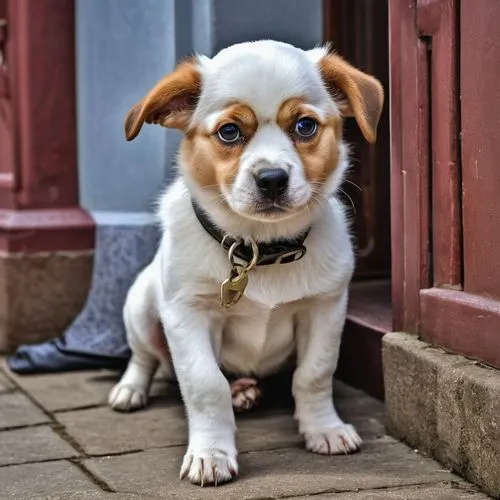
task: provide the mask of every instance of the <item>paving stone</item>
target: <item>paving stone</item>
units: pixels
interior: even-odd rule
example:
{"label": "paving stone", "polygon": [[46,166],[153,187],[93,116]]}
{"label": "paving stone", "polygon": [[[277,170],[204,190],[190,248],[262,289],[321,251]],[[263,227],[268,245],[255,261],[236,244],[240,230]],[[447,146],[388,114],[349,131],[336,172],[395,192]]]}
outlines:
{"label": "paving stone", "polygon": [[[72,437],[78,441],[89,455],[102,455],[128,452],[150,448],[185,445],[187,441],[187,427],[184,409],[179,405],[168,407],[151,407],[144,410],[128,414],[118,413],[106,408],[99,408],[59,414],[58,418]],[[298,435],[296,424],[291,415],[271,414],[258,415],[257,413],[238,420],[238,441],[240,451],[282,448],[302,444],[302,438]]]}
{"label": "paving stone", "polygon": [[[97,406],[106,404],[109,391],[119,379],[119,373],[107,370],[96,370],[98,371],[72,372],[61,374],[47,374],[32,376],[23,376],[13,375],[17,383],[33,396],[45,409],[52,412]],[[173,397],[177,392],[173,385],[158,377],[153,384],[151,392],[152,398],[159,397]]]}
{"label": "paving stone", "polygon": [[[106,407],[102,407],[58,414],[58,419],[65,427],[67,432],[80,443],[88,455],[100,455],[122,453],[158,447],[185,445],[187,441],[187,427],[185,413],[180,403],[169,406],[162,404],[151,406],[143,410],[128,414],[115,412]],[[241,452],[252,450],[268,450],[302,445],[303,441],[297,430],[297,426],[290,411],[286,414],[273,412],[255,412],[237,417],[238,433],[238,445]],[[380,415],[375,417],[358,415],[349,420],[354,424],[365,441],[377,440],[395,442],[395,440],[385,434],[384,424]]]}
{"label": "paving stone", "polygon": [[37,407],[23,394],[19,392],[0,394],[0,429],[25,426],[48,422],[51,419],[46,415]]}
{"label": "paving stone", "polygon": [[308,499],[313,500],[453,500],[457,499],[468,500],[479,500],[488,499],[489,497],[472,489],[459,487],[456,483],[448,483],[429,486],[399,488],[395,489],[387,489],[364,491],[349,493],[335,493],[322,495],[294,497],[294,500],[304,500]]}
{"label": "paving stone", "polygon": [[[285,414],[260,414],[256,412],[237,417],[238,437],[238,448],[240,452],[250,451],[269,450],[295,446],[303,447],[303,439],[298,433],[298,426],[291,413]],[[398,442],[386,434],[382,415],[357,415],[348,419],[356,428],[365,443],[373,441],[384,442]]]}
{"label": "paving stone", "polygon": [[[92,498],[90,494],[100,492],[100,488],[95,484],[79,469],[74,465],[65,461],[52,462],[18,465],[0,468],[0,474],[1,496],[2,500],[47,500],[57,498],[63,500],[83,499]],[[119,499],[124,498],[120,494]]]}
{"label": "paving stone", "polygon": [[[42,499],[45,500],[139,500],[158,499],[158,496],[153,496],[140,494],[118,493],[103,491],[83,491],[81,492],[77,492],[58,494],[52,494]],[[42,500],[38,497],[36,497],[37,500]]]}
{"label": "paving stone", "polygon": [[65,427],[67,433],[79,442],[86,452],[91,455],[99,455],[120,453],[156,447],[182,445],[186,443],[187,435],[185,422],[184,411],[181,405],[164,406],[153,406],[146,409],[131,413],[118,413],[107,407],[102,407],[58,414],[58,419]]}
{"label": "paving stone", "polygon": [[68,443],[55,433],[50,426],[39,426],[6,431],[0,432],[0,466],[53,459],[74,457],[79,455]]}
{"label": "paving stone", "polygon": [[183,450],[179,448],[153,449],[133,454],[89,459],[84,462],[93,474],[103,480],[115,490],[156,495],[171,499],[197,499],[204,500],[217,499],[232,500],[271,498],[312,494],[327,492],[413,485],[454,480],[455,476],[435,463],[413,452],[403,445],[397,444],[367,445],[361,453],[347,456],[320,456],[298,449],[253,452],[240,455],[240,478],[233,483],[217,488],[200,488],[178,479]]}
{"label": "paving stone", "polygon": [[2,394],[7,392],[11,392],[16,389],[15,388],[14,386],[8,378],[0,371],[0,394]]}

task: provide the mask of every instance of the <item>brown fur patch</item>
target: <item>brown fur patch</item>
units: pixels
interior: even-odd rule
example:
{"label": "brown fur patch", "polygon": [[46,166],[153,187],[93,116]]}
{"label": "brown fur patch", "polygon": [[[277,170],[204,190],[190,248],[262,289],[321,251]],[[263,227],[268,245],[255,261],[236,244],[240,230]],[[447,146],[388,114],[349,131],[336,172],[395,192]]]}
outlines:
{"label": "brown fur patch", "polygon": [[[293,98],[284,102],[278,111],[277,122],[284,131],[289,134],[301,159],[307,180],[313,183],[324,183],[337,166],[339,157],[338,145],[342,132],[342,118],[334,116],[328,116],[324,121],[307,106],[304,100],[300,98]],[[297,120],[306,117],[313,118],[318,124],[317,133],[311,138],[305,139],[295,136],[294,130]]]}
{"label": "brown fur patch", "polygon": [[340,98],[346,100],[340,108],[343,116],[354,116],[366,140],[371,143],[375,142],[377,133],[377,126],[382,110],[384,99],[384,92],[381,83],[373,77],[364,73],[352,66],[336,54],[332,53],[323,58],[319,63],[320,71],[327,87],[334,98]]}
{"label": "brown fur patch", "polygon": [[[187,132],[181,146],[181,154],[185,164],[194,178],[202,187],[207,188],[232,184],[237,173],[241,156],[245,145],[254,135],[258,126],[257,118],[249,106],[239,103],[232,103],[224,111],[218,119],[212,130],[207,130],[197,127]],[[242,134],[242,141],[234,144],[224,144],[217,136],[218,129],[225,124],[234,123],[239,127]]]}
{"label": "brown fur patch", "polygon": [[125,122],[125,132],[127,140],[133,140],[139,133],[144,122],[159,124],[165,127],[186,130],[201,89],[201,79],[195,59],[192,58],[178,64],[176,70],[164,78],[139,102],[128,112]]}

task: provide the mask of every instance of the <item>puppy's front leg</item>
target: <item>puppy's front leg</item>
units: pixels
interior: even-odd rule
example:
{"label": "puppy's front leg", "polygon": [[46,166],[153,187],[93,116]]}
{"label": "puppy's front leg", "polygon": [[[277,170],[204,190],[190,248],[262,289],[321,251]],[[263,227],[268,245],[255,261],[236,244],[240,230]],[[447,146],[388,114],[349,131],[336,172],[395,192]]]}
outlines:
{"label": "puppy's front leg", "polygon": [[209,315],[191,308],[176,304],[170,306],[161,314],[173,362],[188,417],[189,435],[189,442],[180,473],[181,478],[188,477],[193,483],[202,485],[224,483],[238,474],[237,453],[235,442],[235,422],[229,384],[218,366],[211,339],[211,324]]}
{"label": "puppy's front leg", "polygon": [[299,420],[299,431],[304,434],[307,449],[320,454],[342,454],[356,451],[361,444],[361,440],[352,425],[346,424],[340,419],[334,407],[332,391],[333,375],[337,366],[342,331],[345,320],[347,304],[347,292],[341,297],[316,300],[308,305],[309,309],[300,316],[297,327],[297,368],[294,374],[292,389],[296,405],[295,417]]}

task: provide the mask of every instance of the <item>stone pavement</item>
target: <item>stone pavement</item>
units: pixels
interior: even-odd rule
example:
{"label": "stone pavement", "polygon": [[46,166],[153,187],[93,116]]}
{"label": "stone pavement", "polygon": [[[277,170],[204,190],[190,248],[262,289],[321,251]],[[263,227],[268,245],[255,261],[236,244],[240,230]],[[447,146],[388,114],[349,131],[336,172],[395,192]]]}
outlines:
{"label": "stone pavement", "polygon": [[119,414],[108,409],[105,404],[108,391],[117,379],[116,373],[104,371],[23,377],[12,376],[5,368],[0,374],[0,500],[56,499],[60,500],[221,499],[227,500],[288,498],[321,500],[416,499],[486,499],[475,488],[428,458],[385,435],[383,404],[348,386],[336,383],[337,404],[342,416],[356,425],[365,442],[361,452],[355,455],[326,457],[304,451],[293,420],[286,388],[275,385],[270,389],[273,396],[258,411],[238,417],[240,461],[240,478],[233,483],[215,488],[199,488],[177,478],[186,440],[186,430],[182,407],[175,388],[160,380],[155,381],[151,403],[148,409],[131,414]]}

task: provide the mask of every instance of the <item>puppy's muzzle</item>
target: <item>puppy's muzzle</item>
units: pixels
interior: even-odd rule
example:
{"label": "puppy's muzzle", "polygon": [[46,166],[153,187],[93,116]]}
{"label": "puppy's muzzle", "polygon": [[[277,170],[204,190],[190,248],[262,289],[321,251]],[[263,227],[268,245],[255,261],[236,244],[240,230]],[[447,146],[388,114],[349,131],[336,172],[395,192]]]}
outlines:
{"label": "puppy's muzzle", "polygon": [[255,180],[260,193],[265,198],[274,201],[284,194],[288,188],[289,178],[287,171],[280,167],[264,168],[258,171],[255,175]]}

